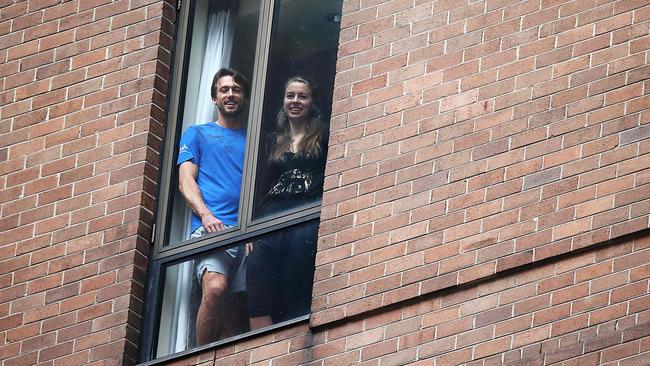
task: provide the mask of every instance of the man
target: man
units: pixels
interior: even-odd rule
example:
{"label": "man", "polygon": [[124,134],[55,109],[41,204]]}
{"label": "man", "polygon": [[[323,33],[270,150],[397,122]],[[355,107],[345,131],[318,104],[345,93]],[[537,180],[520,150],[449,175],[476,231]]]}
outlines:
{"label": "man", "polygon": [[[237,220],[243,167],[246,133],[242,119],[242,113],[248,93],[248,83],[245,77],[235,70],[222,68],[214,76],[211,89],[211,97],[217,108],[217,121],[209,123],[191,126],[181,137],[178,160],[179,172],[179,189],[192,212],[192,239],[210,233],[215,233],[237,224]],[[197,259],[196,274],[202,289],[201,301],[197,315],[196,330],[197,346],[218,340],[224,321],[220,316],[224,295],[228,287],[229,270],[237,256],[238,248],[230,248]]]}

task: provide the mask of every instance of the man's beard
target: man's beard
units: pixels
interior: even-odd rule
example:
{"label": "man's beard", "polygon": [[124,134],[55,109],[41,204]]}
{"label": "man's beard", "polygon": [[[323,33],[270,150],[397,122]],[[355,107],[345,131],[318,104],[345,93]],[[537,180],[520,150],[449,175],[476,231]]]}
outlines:
{"label": "man's beard", "polygon": [[233,117],[238,116],[240,115],[243,109],[243,107],[239,104],[237,105],[237,109],[230,111],[231,110],[226,110],[224,106],[220,103],[217,103],[217,108],[218,108],[221,115],[229,116]]}

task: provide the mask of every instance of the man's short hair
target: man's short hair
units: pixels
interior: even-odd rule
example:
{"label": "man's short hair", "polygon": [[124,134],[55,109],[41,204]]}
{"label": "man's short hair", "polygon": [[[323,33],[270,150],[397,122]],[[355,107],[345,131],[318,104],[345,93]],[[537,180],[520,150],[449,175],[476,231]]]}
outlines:
{"label": "man's short hair", "polygon": [[217,94],[217,85],[219,79],[225,76],[229,76],[233,77],[234,81],[242,87],[247,98],[249,95],[249,86],[248,81],[244,75],[237,71],[233,69],[229,68],[220,68],[216,73],[213,78],[211,90],[211,95],[212,99],[215,99]]}

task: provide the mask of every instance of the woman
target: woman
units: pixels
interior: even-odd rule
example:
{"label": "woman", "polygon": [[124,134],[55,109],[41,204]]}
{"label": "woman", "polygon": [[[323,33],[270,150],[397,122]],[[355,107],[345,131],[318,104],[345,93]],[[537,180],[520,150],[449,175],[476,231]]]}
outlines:
{"label": "woman", "polygon": [[[317,109],[314,105],[313,85],[303,77],[292,77],[285,83],[283,106],[277,116],[276,132],[267,137],[268,162],[266,175],[269,187],[261,207],[262,217],[318,200],[322,192],[323,177],[326,153],[326,135]],[[247,260],[247,291],[250,325],[252,330],[310,313],[310,305],[318,224],[317,219],[273,233],[256,242]]]}

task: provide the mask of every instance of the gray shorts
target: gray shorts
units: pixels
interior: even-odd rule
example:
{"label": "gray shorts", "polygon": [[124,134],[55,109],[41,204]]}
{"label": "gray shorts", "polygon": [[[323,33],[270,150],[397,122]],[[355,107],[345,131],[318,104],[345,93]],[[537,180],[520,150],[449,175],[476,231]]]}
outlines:
{"label": "gray shorts", "polygon": [[[201,256],[195,259],[195,269],[198,282],[201,283],[202,276],[206,271],[211,272],[220,273],[230,277],[231,273],[230,269],[240,250],[244,250],[243,246],[231,247],[225,250],[221,249],[216,250]],[[245,257],[244,257],[234,274],[234,278],[232,278],[230,291],[237,292],[245,291],[246,277]],[[189,235],[191,239],[195,239],[207,234],[207,230],[202,225]]]}

